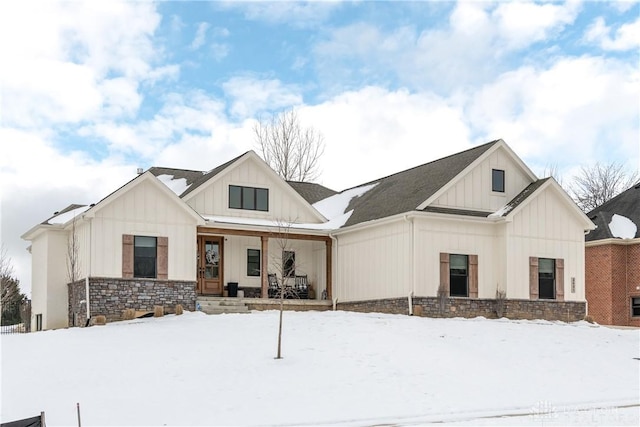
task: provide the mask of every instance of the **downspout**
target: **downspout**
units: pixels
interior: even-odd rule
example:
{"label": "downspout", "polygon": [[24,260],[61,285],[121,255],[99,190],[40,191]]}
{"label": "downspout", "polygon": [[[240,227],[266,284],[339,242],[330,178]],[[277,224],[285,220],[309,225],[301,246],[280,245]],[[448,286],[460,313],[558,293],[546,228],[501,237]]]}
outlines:
{"label": "downspout", "polygon": [[410,230],[409,234],[410,238],[410,248],[411,252],[410,261],[410,276],[411,290],[408,296],[408,315],[413,316],[413,297],[415,289],[415,248],[414,227],[414,223],[413,218],[409,218],[409,214],[405,214],[403,218],[407,222],[409,223]]}
{"label": "downspout", "polygon": [[89,277],[91,276],[92,256],[92,220],[93,219],[89,218],[89,228],[90,226],[89,235],[89,246],[88,266],[86,274],[85,283],[85,292],[86,308],[86,312],[87,322],[91,318],[90,305],[89,282]]}
{"label": "downspout", "polygon": [[338,245],[337,238],[331,233],[329,233],[329,237],[331,238],[333,243],[332,246],[333,250],[335,250],[335,256],[332,256],[332,276],[331,280],[332,286],[332,310],[336,312],[338,299],[333,295],[333,291],[336,287],[337,278],[338,274]]}

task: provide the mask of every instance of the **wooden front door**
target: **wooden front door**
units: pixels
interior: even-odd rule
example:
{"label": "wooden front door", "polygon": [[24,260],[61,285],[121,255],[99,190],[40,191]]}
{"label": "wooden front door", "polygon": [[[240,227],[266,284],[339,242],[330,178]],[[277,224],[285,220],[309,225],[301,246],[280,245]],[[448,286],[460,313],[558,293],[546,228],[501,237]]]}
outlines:
{"label": "wooden front door", "polygon": [[198,236],[198,287],[197,292],[200,294],[221,296],[223,293],[223,280],[222,276],[223,266],[223,237],[202,236]]}

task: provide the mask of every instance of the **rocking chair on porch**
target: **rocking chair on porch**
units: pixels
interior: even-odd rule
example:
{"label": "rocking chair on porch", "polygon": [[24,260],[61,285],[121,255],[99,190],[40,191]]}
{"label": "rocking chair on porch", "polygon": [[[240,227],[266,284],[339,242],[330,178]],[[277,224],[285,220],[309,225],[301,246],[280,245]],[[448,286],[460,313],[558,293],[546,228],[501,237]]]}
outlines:
{"label": "rocking chair on porch", "polygon": [[280,286],[278,282],[276,274],[268,274],[268,298],[275,298],[279,296]]}

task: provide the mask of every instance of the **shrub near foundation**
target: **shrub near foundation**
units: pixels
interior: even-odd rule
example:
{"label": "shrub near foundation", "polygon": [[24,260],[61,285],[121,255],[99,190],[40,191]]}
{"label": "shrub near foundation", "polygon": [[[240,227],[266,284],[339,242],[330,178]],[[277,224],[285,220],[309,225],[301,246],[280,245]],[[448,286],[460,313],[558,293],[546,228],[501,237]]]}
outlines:
{"label": "shrub near foundation", "polygon": [[130,320],[135,319],[135,317],[136,313],[134,309],[126,309],[123,311],[122,318],[124,320]]}
{"label": "shrub near foundation", "polygon": [[95,316],[95,325],[106,325],[106,316],[102,315],[97,315],[99,316]]}
{"label": "shrub near foundation", "polygon": [[164,315],[164,310],[163,306],[154,306],[154,317],[163,317]]}
{"label": "shrub near foundation", "polygon": [[175,308],[175,315],[182,315],[183,313],[183,306],[181,304],[177,304]]}

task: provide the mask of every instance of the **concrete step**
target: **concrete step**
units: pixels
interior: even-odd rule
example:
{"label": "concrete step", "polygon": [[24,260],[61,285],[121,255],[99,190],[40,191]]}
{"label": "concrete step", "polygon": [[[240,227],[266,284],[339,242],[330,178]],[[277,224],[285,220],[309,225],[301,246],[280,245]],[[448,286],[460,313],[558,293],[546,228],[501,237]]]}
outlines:
{"label": "concrete step", "polygon": [[242,299],[234,298],[206,297],[200,297],[197,301],[201,311],[208,314],[237,313],[250,313],[250,311]]}

